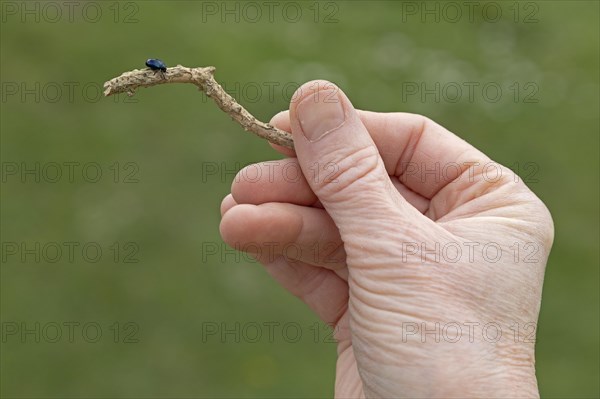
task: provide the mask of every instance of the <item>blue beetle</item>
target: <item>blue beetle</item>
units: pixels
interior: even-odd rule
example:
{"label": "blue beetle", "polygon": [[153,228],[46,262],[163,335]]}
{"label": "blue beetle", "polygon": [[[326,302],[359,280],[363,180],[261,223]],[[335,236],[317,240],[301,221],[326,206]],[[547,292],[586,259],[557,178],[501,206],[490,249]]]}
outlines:
{"label": "blue beetle", "polygon": [[145,64],[148,67],[152,70],[157,71],[159,70],[163,72],[163,73],[166,72],[167,68],[163,61],[159,59],[148,59]]}

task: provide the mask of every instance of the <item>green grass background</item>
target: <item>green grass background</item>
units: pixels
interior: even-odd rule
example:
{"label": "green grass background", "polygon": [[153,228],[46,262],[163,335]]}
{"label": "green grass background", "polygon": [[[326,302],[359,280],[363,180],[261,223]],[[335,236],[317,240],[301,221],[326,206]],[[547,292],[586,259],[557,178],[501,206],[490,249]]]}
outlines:
{"label": "green grass background", "polygon": [[[542,397],[599,397],[599,174],[599,7],[596,1],[553,1],[517,4],[521,14],[514,22],[514,2],[498,2],[504,14],[498,22],[485,21],[477,11],[474,22],[425,21],[403,13],[402,2],[297,3],[304,14],[298,23],[284,20],[279,2],[271,23],[264,14],[258,23],[206,15],[200,1],[148,1],[126,3],[96,2],[103,14],[96,24],[81,18],[82,1],[71,23],[65,15],[57,22],[9,14],[4,1],[1,28],[1,154],[3,163],[98,162],[104,174],[98,183],[87,183],[77,174],[74,182],[38,183],[8,176],[1,193],[1,242],[98,242],[108,254],[99,262],[37,262],[10,257],[1,265],[1,318],[3,323],[98,322],[104,334],[98,343],[87,343],[76,333],[74,342],[51,343],[8,337],[1,343],[1,396],[9,398],[180,397],[332,397],[336,346],[319,338],[315,344],[312,326],[317,320],[306,307],[275,284],[259,265],[221,250],[225,255],[206,256],[202,243],[223,245],[218,233],[220,200],[229,192],[232,174],[201,176],[213,162],[229,170],[251,163],[279,157],[263,141],[246,133],[190,86],[166,86],[139,91],[130,103],[126,97],[99,99],[98,88],[108,79],[133,68],[142,68],[145,58],[159,57],[169,65],[217,66],[217,79],[229,88],[281,83],[270,99],[265,89],[257,102],[252,93],[232,93],[258,117],[266,120],[289,105],[281,88],[321,77],[338,83],[360,109],[422,113],[436,120],[508,167],[533,162],[540,167],[529,187],[544,200],[554,216],[556,236],[546,275],[537,346],[538,379]],[[535,103],[516,102],[506,90],[498,103],[484,102],[478,90],[474,101],[421,100],[419,96],[402,97],[403,82],[447,83],[452,82],[499,82],[505,90],[513,82],[533,82],[539,89]],[[202,340],[202,325],[206,323],[264,322],[297,323],[303,328],[300,341],[288,343],[277,329],[274,342],[233,342],[233,338]],[[138,263],[114,263],[107,249],[113,242],[136,242]],[[136,184],[113,183],[110,164],[132,162],[139,166]],[[139,343],[113,343],[111,324],[137,322]],[[7,95],[10,83],[34,87],[36,81],[45,91],[38,102],[33,95]],[[72,100],[66,91],[53,103],[52,83],[77,82]],[[333,11],[334,23],[323,23],[325,16]],[[533,11],[538,22],[522,22]],[[124,23],[124,18],[133,12],[134,23]]]}

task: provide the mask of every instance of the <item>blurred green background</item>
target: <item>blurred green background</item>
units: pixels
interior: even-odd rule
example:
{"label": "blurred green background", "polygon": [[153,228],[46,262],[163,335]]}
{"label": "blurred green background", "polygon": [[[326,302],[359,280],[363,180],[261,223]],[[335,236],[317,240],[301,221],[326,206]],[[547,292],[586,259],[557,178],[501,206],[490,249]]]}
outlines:
{"label": "blurred green background", "polygon": [[[166,397],[332,397],[336,346],[326,339],[327,330],[305,306],[274,283],[259,265],[225,247],[218,234],[220,200],[228,193],[235,171],[250,163],[279,157],[265,142],[246,133],[190,85],[172,85],[140,90],[135,97],[100,97],[102,83],[124,71],[144,67],[145,58],[159,57],[169,65],[217,66],[217,79],[255,115],[264,121],[287,107],[295,86],[318,77],[338,83],[359,108],[380,111],[405,111],[425,114],[528,179],[528,184],[545,202],[555,218],[556,238],[547,269],[537,346],[537,371],[542,397],[599,397],[599,7],[597,1],[481,2],[472,15],[458,2],[461,16],[442,2],[399,2],[385,1],[264,3],[179,1],[79,2],[70,10],[63,2],[1,2],[1,150],[2,163],[1,222],[2,257],[1,274],[1,396],[9,398]],[[235,323],[246,327],[237,343],[233,332],[220,339],[222,328],[235,329]],[[274,342],[269,341],[264,323],[274,323]],[[479,84],[470,99],[464,81]],[[39,322],[40,340],[21,329],[34,329]],[[422,96],[421,84],[439,94]],[[65,250],[75,242],[72,262]],[[71,338],[64,323],[74,323]],[[456,83],[465,90],[457,100]],[[53,342],[58,324],[63,335]],[[218,328],[219,334],[209,335],[206,328]],[[255,343],[256,326],[264,333]],[[103,256],[93,263],[98,246]],[[503,90],[495,102],[497,85]],[[54,243],[64,250],[58,257]]]}

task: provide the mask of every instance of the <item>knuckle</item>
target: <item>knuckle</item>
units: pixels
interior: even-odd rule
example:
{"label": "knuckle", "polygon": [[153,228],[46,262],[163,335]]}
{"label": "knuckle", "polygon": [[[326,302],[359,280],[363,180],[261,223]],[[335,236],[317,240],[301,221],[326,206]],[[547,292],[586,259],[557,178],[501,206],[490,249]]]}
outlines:
{"label": "knuckle", "polygon": [[369,184],[374,180],[378,180],[382,174],[377,172],[381,161],[379,154],[375,146],[367,146],[349,151],[346,149],[339,150],[331,154],[332,161],[317,166],[322,175],[312,181],[315,189],[325,196],[336,196],[351,190],[358,184]]}

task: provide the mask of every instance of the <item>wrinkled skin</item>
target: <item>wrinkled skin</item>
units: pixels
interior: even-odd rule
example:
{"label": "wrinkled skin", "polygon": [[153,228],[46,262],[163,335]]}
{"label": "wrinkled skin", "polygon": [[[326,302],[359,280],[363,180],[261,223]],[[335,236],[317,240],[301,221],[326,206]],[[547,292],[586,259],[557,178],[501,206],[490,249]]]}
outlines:
{"label": "wrinkled skin", "polygon": [[329,82],[317,81],[302,85],[292,100],[289,110],[276,115],[270,123],[293,134],[296,151],[273,146],[290,158],[253,165],[252,173],[242,170],[232,185],[232,193],[222,201],[221,237],[231,246],[253,248],[254,255],[283,287],[304,301],[325,322],[333,326],[338,343],[335,394],[338,398],[369,397],[538,397],[534,352],[535,324],[538,318],[545,266],[553,239],[553,222],[546,207],[511,170],[492,162],[488,157],[446,129],[422,116],[403,113],[376,113],[356,110],[343,92]]}

